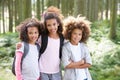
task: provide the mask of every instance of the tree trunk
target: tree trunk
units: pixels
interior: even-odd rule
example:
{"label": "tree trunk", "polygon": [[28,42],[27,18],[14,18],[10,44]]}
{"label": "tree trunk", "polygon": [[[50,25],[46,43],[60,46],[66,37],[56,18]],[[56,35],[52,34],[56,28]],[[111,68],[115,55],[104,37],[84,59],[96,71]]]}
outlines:
{"label": "tree trunk", "polygon": [[[18,25],[19,23],[24,20],[23,12],[25,11],[23,9],[24,8],[23,6],[25,6],[23,5],[23,0],[19,0],[17,1],[18,3],[17,4],[18,5],[18,10],[17,11],[18,11],[18,16],[17,16],[18,17]],[[17,8],[16,8],[17,9]]]}
{"label": "tree trunk", "polygon": [[116,36],[116,26],[117,12],[117,0],[112,0],[112,5],[111,3],[112,6],[111,7],[110,20],[110,30],[109,37],[110,39],[114,39]]}
{"label": "tree trunk", "polygon": [[44,11],[44,0],[40,0],[42,1],[41,4],[42,2],[41,6],[42,4],[42,14]]}
{"label": "tree trunk", "polygon": [[61,0],[57,0],[57,7],[60,8],[61,2]]}
{"label": "tree trunk", "polygon": [[95,5],[92,4],[95,4],[95,0],[91,0],[91,5],[90,3],[91,7],[90,11],[91,9],[90,13],[91,11],[90,15],[90,19],[93,23],[94,19],[94,15],[95,9]]}
{"label": "tree trunk", "polygon": [[88,9],[87,10],[87,16],[88,20],[91,20],[91,16],[92,8],[91,9],[92,1],[91,0],[87,0]]}
{"label": "tree trunk", "polygon": [[79,14],[83,16],[84,14],[84,0],[74,0],[74,16],[80,15]]}
{"label": "tree trunk", "polygon": [[23,0],[24,5],[23,6],[24,15],[22,16],[24,16],[23,19],[30,18],[32,15],[31,11],[32,13],[31,6],[31,0]]}
{"label": "tree trunk", "polygon": [[[2,31],[2,19],[1,21],[2,17],[2,12],[0,12],[0,34]],[[2,1],[0,1],[0,5],[2,5]],[[0,7],[0,11],[2,11],[2,7]]]}
{"label": "tree trunk", "polygon": [[50,7],[52,5],[52,1],[51,0],[47,0],[46,5],[48,7]]}
{"label": "tree trunk", "polygon": [[9,32],[12,32],[13,28],[13,10],[12,5],[13,7],[13,1],[12,0],[8,0],[8,5],[9,17]]}
{"label": "tree trunk", "polygon": [[37,0],[37,18],[40,19],[41,11],[40,13],[41,9],[40,4],[40,0]]}
{"label": "tree trunk", "polygon": [[15,25],[16,27],[19,23],[18,22],[18,17],[17,19],[18,15],[18,8],[19,10],[18,5],[18,0],[15,0],[15,14],[14,12],[15,16]]}
{"label": "tree trunk", "polygon": [[66,18],[67,13],[66,12],[66,2],[65,4],[66,0],[61,0],[61,7],[62,13]]}
{"label": "tree trunk", "polygon": [[98,9],[98,0],[95,0],[95,3],[94,8],[95,6],[94,13],[94,21],[97,21],[98,19],[98,12],[99,14]]}
{"label": "tree trunk", "polygon": [[101,15],[100,20],[103,20],[103,12],[104,4],[103,0],[101,0],[100,3],[100,13],[101,13],[100,17]]}
{"label": "tree trunk", "polygon": [[6,1],[3,0],[2,3],[3,7],[2,5],[2,19],[3,23],[2,27],[3,29],[2,28],[3,31],[1,32],[5,33],[5,22],[4,9],[4,2]]}
{"label": "tree trunk", "polygon": [[68,0],[71,2],[69,3],[68,4],[68,9],[67,10],[69,11],[67,11],[69,15],[73,15],[74,9],[74,0]]}
{"label": "tree trunk", "polygon": [[105,16],[108,21],[108,17],[109,5],[109,0],[106,0],[106,7],[105,5],[106,9]]}

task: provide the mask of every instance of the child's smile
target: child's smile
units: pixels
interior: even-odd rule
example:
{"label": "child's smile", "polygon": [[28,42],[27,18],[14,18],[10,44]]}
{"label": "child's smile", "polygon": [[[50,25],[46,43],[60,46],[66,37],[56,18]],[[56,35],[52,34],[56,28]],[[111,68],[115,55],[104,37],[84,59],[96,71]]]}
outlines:
{"label": "child's smile", "polygon": [[81,39],[82,37],[82,30],[78,29],[74,29],[71,34],[71,42],[73,45],[77,45]]}

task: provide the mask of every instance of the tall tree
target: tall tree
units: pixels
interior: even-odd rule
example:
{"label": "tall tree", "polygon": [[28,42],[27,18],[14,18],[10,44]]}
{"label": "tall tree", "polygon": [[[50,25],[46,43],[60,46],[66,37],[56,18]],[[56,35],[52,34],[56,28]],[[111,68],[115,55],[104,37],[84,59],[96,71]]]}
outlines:
{"label": "tall tree", "polygon": [[66,0],[61,0],[61,9],[64,16],[66,16]]}
{"label": "tall tree", "polygon": [[87,0],[86,2],[88,6],[87,9],[87,16],[88,20],[92,20],[91,19],[92,7],[91,8],[92,4],[92,1],[91,0]]}
{"label": "tall tree", "polygon": [[23,19],[29,18],[32,17],[32,12],[31,8],[32,10],[31,5],[31,0],[23,0],[24,6],[23,4],[23,8],[22,8],[24,12],[23,15],[24,16]]}
{"label": "tall tree", "polygon": [[94,21],[98,20],[98,12],[99,14],[98,9],[98,0],[93,1],[95,2],[94,8],[95,6],[94,11],[94,19],[93,17]]}
{"label": "tall tree", "polygon": [[52,5],[52,0],[47,0],[46,5],[48,7]]}
{"label": "tall tree", "polygon": [[40,0],[37,0],[37,18],[40,19],[40,15],[41,11],[40,13],[41,9],[40,4]]}
{"label": "tall tree", "polygon": [[2,24],[3,31],[2,29],[3,33],[5,33],[5,13],[3,12],[5,12],[4,8],[5,8],[4,4],[5,6],[5,2],[6,1],[2,0],[2,6],[3,4],[2,9],[2,18],[3,26]]}
{"label": "tall tree", "polygon": [[13,0],[8,0],[8,4],[7,2],[8,6],[9,16],[9,32],[12,32],[13,31],[12,27],[13,29],[13,6],[12,8],[13,4]]}
{"label": "tall tree", "polygon": [[74,0],[69,0],[68,6],[67,9],[68,7],[67,11],[68,15],[73,15],[74,9]]}
{"label": "tall tree", "polygon": [[41,5],[42,9],[42,14],[44,11],[44,0],[41,0],[41,3],[42,7]]}
{"label": "tall tree", "polygon": [[100,0],[102,1],[99,0],[99,7],[100,16],[100,20],[103,20],[103,16],[104,6],[104,0]]}
{"label": "tall tree", "polygon": [[110,30],[109,37],[110,39],[114,39],[116,36],[116,27],[117,13],[117,0],[112,0],[111,4],[112,2],[111,6],[111,10],[110,13],[111,11],[110,16]]}
{"label": "tall tree", "polygon": [[16,27],[19,23],[18,22],[18,4],[19,6],[18,2],[19,4],[18,0],[15,0],[15,8],[14,6],[15,10],[14,12],[15,16],[14,14],[15,21],[15,25]]}
{"label": "tall tree", "polygon": [[2,17],[2,0],[0,2],[0,32],[1,34],[2,26],[2,19],[1,21]]}
{"label": "tall tree", "polygon": [[108,19],[108,15],[109,9],[109,4],[110,0],[106,0],[105,5],[106,3],[105,9],[106,7],[105,15],[106,19]]}
{"label": "tall tree", "polygon": [[84,14],[84,0],[74,0],[74,16],[76,16],[80,14],[83,16]]}

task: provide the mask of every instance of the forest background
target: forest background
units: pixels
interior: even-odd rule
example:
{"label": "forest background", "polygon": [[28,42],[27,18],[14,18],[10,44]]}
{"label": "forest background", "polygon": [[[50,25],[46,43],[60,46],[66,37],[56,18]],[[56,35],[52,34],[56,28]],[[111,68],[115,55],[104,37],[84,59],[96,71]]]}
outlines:
{"label": "forest background", "polygon": [[[80,14],[85,17],[92,22],[91,27],[91,34],[87,44],[89,48],[92,59],[93,64],[90,70],[93,80],[120,80],[120,0],[0,0],[0,80],[15,80],[15,76],[11,73],[11,66],[13,59],[13,58],[15,51],[15,44],[19,41],[18,37],[18,33],[15,31],[15,27],[22,21],[26,19],[26,18],[35,17],[41,20],[41,16],[44,11],[50,6],[54,6],[59,8],[64,16],[64,18],[68,17],[69,16],[75,16],[75,17]],[[62,67],[63,71],[65,70]]]}

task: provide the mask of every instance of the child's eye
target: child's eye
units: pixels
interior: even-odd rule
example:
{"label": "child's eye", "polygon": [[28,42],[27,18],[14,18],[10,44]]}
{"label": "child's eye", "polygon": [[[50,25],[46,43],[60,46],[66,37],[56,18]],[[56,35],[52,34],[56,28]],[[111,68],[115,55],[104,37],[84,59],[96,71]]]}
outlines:
{"label": "child's eye", "polygon": [[29,34],[32,34],[30,31]]}
{"label": "child's eye", "polygon": [[35,32],[35,34],[38,34],[38,32]]}
{"label": "child's eye", "polygon": [[52,24],[55,26],[56,24],[57,23]]}
{"label": "child's eye", "polygon": [[80,37],[82,34],[79,34]]}
{"label": "child's eye", "polygon": [[49,25],[48,23],[47,27],[51,26]]}

